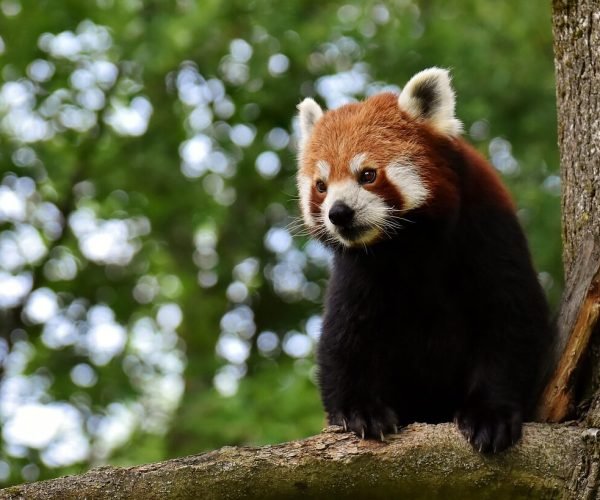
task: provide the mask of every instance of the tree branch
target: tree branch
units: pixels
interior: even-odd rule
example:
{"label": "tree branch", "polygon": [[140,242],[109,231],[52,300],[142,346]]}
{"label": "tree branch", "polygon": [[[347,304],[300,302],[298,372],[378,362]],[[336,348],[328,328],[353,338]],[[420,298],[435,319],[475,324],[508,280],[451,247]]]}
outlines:
{"label": "tree branch", "polygon": [[574,263],[565,290],[559,316],[559,350],[562,354],[557,364],[555,371],[542,396],[538,411],[538,418],[543,421],[558,422],[566,418],[573,410],[573,393],[576,383],[577,375],[587,352],[591,337],[600,315],[600,249],[593,238],[583,242],[578,258]]}
{"label": "tree branch", "polygon": [[522,443],[506,452],[495,456],[484,456],[474,451],[452,424],[429,425],[413,424],[383,442],[361,440],[337,427],[330,427],[321,434],[304,440],[256,448],[228,447],[215,451],[159,463],[126,468],[100,467],[81,475],[17,486],[0,491],[2,499],[145,499],[178,499],[191,498],[214,499],[259,498],[487,498],[560,498],[573,495],[572,482],[584,483],[589,464],[589,431],[576,426],[533,424],[526,424]]}

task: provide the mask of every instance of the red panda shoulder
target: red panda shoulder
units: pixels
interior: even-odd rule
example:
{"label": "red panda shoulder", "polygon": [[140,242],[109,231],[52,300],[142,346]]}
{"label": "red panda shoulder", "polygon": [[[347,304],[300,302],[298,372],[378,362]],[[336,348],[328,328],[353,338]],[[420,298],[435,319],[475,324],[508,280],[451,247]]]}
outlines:
{"label": "red panda shoulder", "polygon": [[465,200],[478,205],[484,204],[488,205],[492,204],[497,208],[505,210],[512,213],[516,212],[516,206],[508,190],[502,182],[498,173],[493,167],[487,159],[472,146],[464,140],[458,140],[457,144],[461,155],[464,159],[467,170],[463,184],[463,196]]}

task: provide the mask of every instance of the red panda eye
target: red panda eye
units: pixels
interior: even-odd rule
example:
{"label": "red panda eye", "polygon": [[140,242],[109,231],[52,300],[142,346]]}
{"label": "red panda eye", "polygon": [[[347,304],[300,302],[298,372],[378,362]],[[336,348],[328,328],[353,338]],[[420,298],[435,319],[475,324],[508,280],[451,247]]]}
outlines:
{"label": "red panda eye", "polygon": [[327,186],[326,185],[322,180],[318,180],[316,183],[316,187],[318,192],[323,193],[327,190]]}
{"label": "red panda eye", "polygon": [[373,183],[375,180],[377,175],[375,170],[373,169],[366,169],[361,172],[359,179],[359,183],[362,184],[366,184]]}

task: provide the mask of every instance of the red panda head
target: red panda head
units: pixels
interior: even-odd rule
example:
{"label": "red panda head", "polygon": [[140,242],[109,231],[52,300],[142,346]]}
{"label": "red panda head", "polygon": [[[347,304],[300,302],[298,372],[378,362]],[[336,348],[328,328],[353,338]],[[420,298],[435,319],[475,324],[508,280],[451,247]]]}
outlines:
{"label": "red panda head", "polygon": [[458,205],[457,175],[449,164],[448,151],[461,131],[461,124],[454,116],[455,100],[448,72],[438,68],[430,68],[415,75],[398,95],[391,93],[377,94],[359,103],[348,104],[324,113],[314,100],[307,98],[298,106],[301,135],[299,149],[299,167],[297,179],[304,222],[313,234],[325,240],[350,247],[368,245],[393,235],[414,210],[425,211],[434,214],[442,214]]}

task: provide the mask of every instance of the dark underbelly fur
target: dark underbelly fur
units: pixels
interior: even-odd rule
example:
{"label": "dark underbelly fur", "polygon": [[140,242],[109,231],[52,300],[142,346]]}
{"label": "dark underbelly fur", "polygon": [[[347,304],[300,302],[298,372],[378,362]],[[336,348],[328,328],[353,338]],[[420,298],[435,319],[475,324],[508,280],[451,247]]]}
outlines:
{"label": "dark underbelly fur", "polygon": [[453,226],[435,227],[423,220],[399,233],[394,239],[363,249],[336,251],[326,302],[323,330],[317,353],[322,399],[331,424],[341,425],[365,437],[380,438],[411,422],[435,423],[456,420],[460,430],[476,449],[485,452],[502,451],[520,438],[523,419],[531,419],[545,374],[554,336],[544,295],[532,266],[524,237],[514,214],[482,210],[478,215]]}

